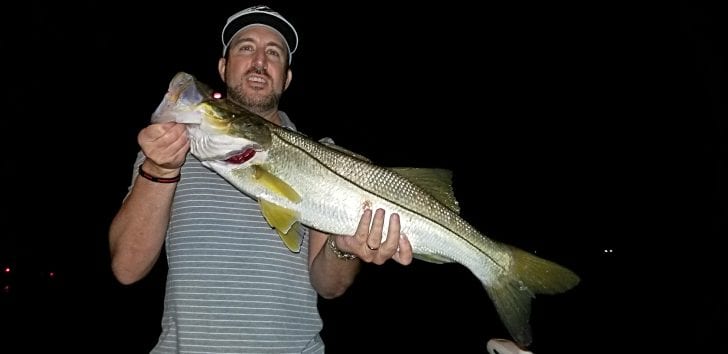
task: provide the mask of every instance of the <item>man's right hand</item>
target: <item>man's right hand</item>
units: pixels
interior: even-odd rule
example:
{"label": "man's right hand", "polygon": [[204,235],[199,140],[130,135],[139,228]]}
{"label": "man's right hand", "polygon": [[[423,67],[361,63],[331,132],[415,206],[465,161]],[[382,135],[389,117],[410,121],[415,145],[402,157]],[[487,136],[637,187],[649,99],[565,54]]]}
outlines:
{"label": "man's right hand", "polygon": [[144,165],[144,169],[148,173],[158,177],[169,177],[176,176],[184,162],[190,146],[186,126],[183,124],[171,122],[156,124],[151,124],[140,131],[137,138],[139,144],[146,158]]}

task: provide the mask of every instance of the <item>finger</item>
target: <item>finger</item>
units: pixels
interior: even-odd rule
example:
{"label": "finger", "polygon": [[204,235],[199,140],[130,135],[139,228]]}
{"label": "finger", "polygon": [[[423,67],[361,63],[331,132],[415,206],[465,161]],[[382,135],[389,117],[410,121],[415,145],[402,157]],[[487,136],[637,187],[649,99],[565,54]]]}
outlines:
{"label": "finger", "polygon": [[360,242],[366,242],[369,235],[369,228],[371,223],[372,217],[372,211],[369,209],[365,209],[363,214],[361,218],[356,231],[355,236]]}
{"label": "finger", "polygon": [[168,124],[175,124],[173,123],[165,123],[164,125],[160,124],[152,124],[141,130],[138,136],[138,143],[143,146],[148,146],[152,148],[162,148],[167,146],[176,140],[177,140],[181,132],[173,130],[174,126]]}
{"label": "finger", "polygon": [[186,129],[179,131],[169,131],[166,135],[169,137],[170,141],[164,150],[164,152],[173,156],[178,156],[182,154],[186,153],[187,149],[189,146],[189,140],[187,134]]}
{"label": "finger", "polygon": [[383,209],[377,209],[374,215],[371,228],[368,234],[367,247],[371,250],[377,250],[380,248],[383,231],[383,227],[384,223],[385,213]]}
{"label": "finger", "polygon": [[395,213],[390,215],[389,220],[386,240],[382,243],[377,255],[377,259],[374,261],[378,264],[382,264],[392,258],[397,254],[400,236],[400,222],[399,215]]}
{"label": "finger", "polygon": [[[184,159],[186,154],[189,149],[189,141],[186,128],[184,124],[168,123],[163,124],[151,125],[144,130],[152,131],[144,134],[144,141],[139,141],[145,154],[159,165],[169,168],[176,168]],[[155,138],[151,139],[152,136],[156,136]]]}
{"label": "finger", "polygon": [[168,146],[181,141],[187,139],[186,128],[184,124],[177,124],[177,125],[169,127],[165,130],[163,134],[156,139],[160,145]]}
{"label": "finger", "polygon": [[169,127],[165,131],[163,137],[165,137],[171,140],[176,140],[184,136],[186,136],[187,129],[185,125],[183,124],[176,124],[176,125]]}
{"label": "finger", "polygon": [[165,131],[163,128],[156,124],[152,124],[142,129],[138,134],[137,140],[140,143],[151,141],[153,141],[163,135]]}
{"label": "finger", "polygon": [[398,248],[395,253],[392,257],[395,261],[403,265],[408,265],[412,262],[413,258],[413,252],[411,244],[405,234],[400,234],[400,240],[399,238]]}
{"label": "finger", "polygon": [[392,251],[393,254],[396,249],[399,241],[400,231],[400,221],[399,216],[396,212],[390,215],[389,220],[386,240],[383,242],[382,246],[386,249]]}
{"label": "finger", "polygon": [[155,140],[160,138],[167,134],[179,124],[172,122],[163,123],[151,124],[142,130],[145,138],[149,140]]}

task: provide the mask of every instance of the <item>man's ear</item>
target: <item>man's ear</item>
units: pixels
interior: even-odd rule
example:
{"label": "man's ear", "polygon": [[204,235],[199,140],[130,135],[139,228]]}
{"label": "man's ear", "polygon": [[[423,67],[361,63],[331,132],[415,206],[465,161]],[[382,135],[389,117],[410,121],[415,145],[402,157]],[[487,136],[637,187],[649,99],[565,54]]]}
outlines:
{"label": "man's ear", "polygon": [[220,77],[224,83],[225,82],[226,82],[225,74],[226,70],[226,59],[223,57],[221,57],[218,62],[218,70]]}
{"label": "man's ear", "polygon": [[284,91],[288,88],[291,82],[292,78],[292,72],[290,68],[287,71],[287,75],[286,82],[283,89],[284,89]]}

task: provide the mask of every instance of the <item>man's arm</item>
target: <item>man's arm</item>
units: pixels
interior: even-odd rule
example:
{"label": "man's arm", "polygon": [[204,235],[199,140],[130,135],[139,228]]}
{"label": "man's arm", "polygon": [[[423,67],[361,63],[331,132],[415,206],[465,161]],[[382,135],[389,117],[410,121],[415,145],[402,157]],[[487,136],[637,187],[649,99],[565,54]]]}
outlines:
{"label": "man's arm", "polygon": [[[159,183],[140,177],[136,177],[130,192],[112,221],[109,231],[109,240],[112,272],[122,284],[131,284],[146,276],[153,267],[160,254],[169,220],[171,203],[177,183]],[[139,132],[138,141],[146,157],[141,168],[148,174],[162,178],[170,178],[178,175],[189,147],[186,129],[182,124],[167,123],[150,125]]]}
{"label": "man's arm", "polygon": [[[314,230],[309,231],[309,262],[311,283],[316,291],[323,297],[328,299],[337,297],[343,294],[353,282],[361,267],[361,262],[374,263],[380,265],[391,259],[406,266],[411,263],[413,255],[411,246],[404,234],[400,234],[399,216],[395,214],[390,215],[386,242],[381,242],[385,216],[383,209],[378,209],[372,217],[372,210],[366,209],[363,214],[354,236],[340,236],[330,235]],[[335,248],[340,253],[347,253],[357,257],[354,259],[348,259],[336,254]],[[334,247],[328,244],[333,241]]]}

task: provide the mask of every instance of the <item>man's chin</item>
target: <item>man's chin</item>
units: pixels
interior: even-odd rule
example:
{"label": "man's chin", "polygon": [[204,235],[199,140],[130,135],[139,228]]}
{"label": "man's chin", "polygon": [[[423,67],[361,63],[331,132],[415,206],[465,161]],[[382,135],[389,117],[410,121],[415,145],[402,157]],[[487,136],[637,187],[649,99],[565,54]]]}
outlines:
{"label": "man's chin", "polygon": [[230,95],[229,98],[237,103],[242,105],[255,112],[266,111],[276,107],[276,100],[269,95],[262,96],[256,95],[248,95],[242,96],[234,95]]}

